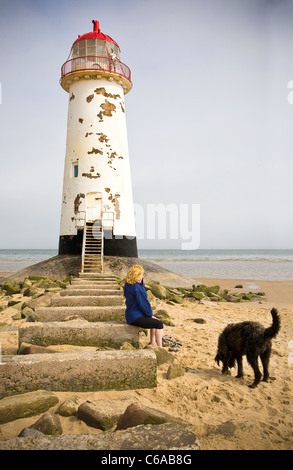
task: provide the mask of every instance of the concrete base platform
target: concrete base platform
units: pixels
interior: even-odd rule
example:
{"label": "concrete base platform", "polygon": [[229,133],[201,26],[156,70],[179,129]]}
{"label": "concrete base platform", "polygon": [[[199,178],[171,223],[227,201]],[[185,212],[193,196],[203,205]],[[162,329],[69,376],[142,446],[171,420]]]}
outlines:
{"label": "concrete base platform", "polygon": [[145,349],[144,350],[118,351],[105,351],[66,353],[44,354],[21,356],[4,356],[0,365],[0,398],[13,395],[39,390],[84,392],[88,391],[109,390],[121,390],[147,388],[154,388],[157,384],[157,362],[155,352]]}
{"label": "concrete base platform", "polygon": [[51,306],[103,306],[107,305],[109,306],[113,305],[120,306],[124,305],[124,298],[120,295],[116,295],[94,296],[57,296],[57,295],[52,298]]}
{"label": "concrete base platform", "polygon": [[115,349],[119,349],[126,341],[136,348],[139,348],[139,328],[127,324],[122,322],[103,322],[99,323],[87,322],[65,321],[67,322],[37,323],[26,323],[19,327],[19,347],[22,342],[42,346],[59,345],[63,344],[82,346],[109,347]]}
{"label": "concrete base platform", "polygon": [[125,306],[98,306],[100,307],[93,306],[87,307],[89,306],[57,306],[55,307],[39,307],[35,309],[34,317],[36,322],[60,322],[73,315],[77,315],[83,318],[87,321],[92,322],[117,321],[125,321]]}

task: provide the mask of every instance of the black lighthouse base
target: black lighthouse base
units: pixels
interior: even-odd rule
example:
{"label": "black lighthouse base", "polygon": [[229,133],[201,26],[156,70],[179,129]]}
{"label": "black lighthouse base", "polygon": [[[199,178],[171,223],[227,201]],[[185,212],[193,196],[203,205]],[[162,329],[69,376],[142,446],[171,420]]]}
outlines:
{"label": "black lighthouse base", "polygon": [[[106,233],[105,231],[103,240],[104,246],[103,254],[106,256],[133,257],[138,257],[137,244],[136,237],[126,236],[112,236]],[[77,235],[64,235],[59,237],[59,248],[58,253],[59,255],[70,254],[81,254],[82,252],[83,230],[78,231]]]}

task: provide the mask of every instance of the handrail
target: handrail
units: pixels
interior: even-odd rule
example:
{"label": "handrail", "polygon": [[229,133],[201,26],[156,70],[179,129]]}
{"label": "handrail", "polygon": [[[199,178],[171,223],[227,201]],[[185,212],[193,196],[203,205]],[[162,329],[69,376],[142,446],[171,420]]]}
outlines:
{"label": "handrail", "polygon": [[[75,226],[76,228],[80,227],[80,223],[79,225],[78,221],[82,221],[85,222],[86,216],[86,211],[77,211],[75,217]],[[84,226],[84,223],[83,224]]]}
{"label": "handrail", "polygon": [[84,270],[84,266],[85,252],[86,235],[86,218],[85,216],[84,223],[83,235],[82,248],[82,264],[81,271],[83,274]]}
{"label": "handrail", "polygon": [[107,57],[99,56],[83,56],[67,60],[61,67],[61,80],[66,76],[74,72],[81,71],[104,71],[109,72],[120,75],[125,78],[131,82],[131,71],[128,66],[117,60],[114,60]]}

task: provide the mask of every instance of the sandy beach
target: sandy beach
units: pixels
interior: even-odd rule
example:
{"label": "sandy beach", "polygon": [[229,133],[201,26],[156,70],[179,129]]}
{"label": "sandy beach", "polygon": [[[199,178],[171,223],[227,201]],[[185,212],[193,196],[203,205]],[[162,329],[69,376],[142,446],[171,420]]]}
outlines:
{"label": "sandy beach", "polygon": [[[62,392],[57,394],[61,402],[73,395],[78,395],[83,400],[127,398],[134,402],[139,402],[166,412],[187,422],[198,438],[203,450],[291,450],[293,446],[292,426],[293,422],[292,395],[292,384],[293,366],[288,359],[290,351],[293,355],[293,282],[279,282],[233,279],[196,279],[208,286],[218,285],[231,291],[240,291],[235,285],[243,285],[242,292],[264,292],[266,300],[236,303],[222,302],[206,305],[186,300],[184,304],[170,305],[163,301],[152,303],[157,308],[164,308],[169,314],[175,326],[165,326],[164,334],[169,335],[182,345],[173,353],[175,361],[188,368],[186,374],[173,380],[167,380],[166,375],[168,364],[158,367],[158,386],[154,389],[82,393]],[[266,326],[271,324],[270,308],[277,307],[281,317],[281,329],[276,339],[273,340],[273,349],[270,362],[270,383],[261,382],[255,390],[248,387],[253,380],[253,371],[244,359],[245,378],[235,379],[236,372],[233,368],[230,375],[223,375],[214,360],[219,334],[228,323],[250,320],[257,321]],[[0,438],[4,440],[17,436],[23,428],[32,424],[37,420],[38,415],[1,425]],[[64,434],[90,433],[102,432],[87,425],[74,417],[61,417]],[[0,335],[3,353],[13,353],[17,347],[17,330],[7,328]],[[2,324],[16,326],[26,320],[12,320],[6,310],[5,318],[0,316]],[[193,322],[198,318],[203,319],[205,323]]]}

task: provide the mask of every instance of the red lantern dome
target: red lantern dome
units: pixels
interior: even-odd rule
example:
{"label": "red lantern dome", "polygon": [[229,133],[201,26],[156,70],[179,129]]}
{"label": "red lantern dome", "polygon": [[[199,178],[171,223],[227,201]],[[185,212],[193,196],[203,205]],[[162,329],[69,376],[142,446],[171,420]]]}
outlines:
{"label": "red lantern dome", "polygon": [[95,20],[92,21],[93,25],[93,31],[79,36],[73,44],[75,44],[79,41],[86,39],[100,39],[111,42],[117,46],[120,50],[119,46],[116,41],[115,41],[109,36],[102,33],[99,27],[99,21]]}

